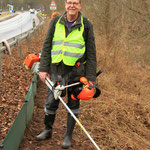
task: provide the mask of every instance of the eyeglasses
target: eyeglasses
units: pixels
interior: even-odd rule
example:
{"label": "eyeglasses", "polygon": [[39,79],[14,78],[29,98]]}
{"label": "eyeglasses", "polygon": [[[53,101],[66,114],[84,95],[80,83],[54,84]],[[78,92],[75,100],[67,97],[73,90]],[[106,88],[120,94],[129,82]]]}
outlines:
{"label": "eyeglasses", "polygon": [[80,1],[79,3],[73,2],[66,2],[67,4],[71,6],[72,5],[76,6],[80,4]]}

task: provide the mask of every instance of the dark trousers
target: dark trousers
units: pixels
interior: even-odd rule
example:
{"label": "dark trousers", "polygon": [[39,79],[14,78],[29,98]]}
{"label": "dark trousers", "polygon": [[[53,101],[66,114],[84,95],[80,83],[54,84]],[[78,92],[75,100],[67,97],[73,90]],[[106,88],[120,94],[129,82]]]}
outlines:
{"label": "dark trousers", "polygon": [[[60,100],[58,99],[59,100],[55,100],[52,92],[50,89],[48,89],[47,94],[47,96],[45,104],[45,112],[49,114],[55,114],[59,106],[59,104]],[[71,99],[71,95],[76,88],[81,87],[81,85],[76,85],[78,86],[75,86],[68,88],[66,92],[67,92],[67,101],[68,99],[67,104],[70,109],[71,109],[74,114],[79,114],[80,110],[80,100],[75,100]]]}

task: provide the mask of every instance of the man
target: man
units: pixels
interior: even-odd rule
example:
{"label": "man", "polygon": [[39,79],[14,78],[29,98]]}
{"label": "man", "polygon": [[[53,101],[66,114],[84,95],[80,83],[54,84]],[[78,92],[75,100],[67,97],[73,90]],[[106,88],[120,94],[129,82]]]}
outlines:
{"label": "man", "polygon": [[[43,47],[41,55],[40,68],[39,76],[42,81],[45,82],[45,77],[50,75],[50,79],[55,82],[59,81],[62,84],[78,82],[81,76],[85,76],[91,84],[96,81],[96,68],[97,64],[96,59],[96,52],[95,43],[92,24],[87,20],[87,18],[82,16],[80,12],[81,6],[81,0],[65,0],[65,6],[66,12],[62,15],[57,16],[51,21]],[[35,138],[38,140],[44,140],[52,137],[52,127],[54,122],[57,109],[59,104],[59,100],[55,100],[52,92],[48,89],[46,102],[45,105],[45,120],[44,118],[45,129]],[[72,135],[75,124],[74,118],[68,113],[67,120],[67,128],[62,146],[65,150],[71,146]],[[68,101],[67,105],[77,117],[80,111],[80,103],[79,99],[74,101],[71,97],[71,95],[76,88],[82,86],[80,85],[68,88],[67,93]],[[62,96],[65,95],[65,91],[63,91]]]}

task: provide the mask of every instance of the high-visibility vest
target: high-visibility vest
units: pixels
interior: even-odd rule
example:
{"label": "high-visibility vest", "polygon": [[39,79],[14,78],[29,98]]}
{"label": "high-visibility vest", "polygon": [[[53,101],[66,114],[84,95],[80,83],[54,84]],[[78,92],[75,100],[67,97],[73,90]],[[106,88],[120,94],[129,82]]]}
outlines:
{"label": "high-visibility vest", "polygon": [[85,51],[85,42],[83,37],[84,27],[83,21],[83,17],[81,17],[81,23],[82,25],[79,30],[79,28],[73,29],[73,30],[66,38],[65,27],[64,25],[59,23],[61,18],[60,16],[60,18],[56,23],[54,35],[52,43],[52,48],[51,53],[52,63],[58,63],[62,61],[63,61],[64,64],[70,66],[74,66],[77,60],[81,58],[84,55]]}

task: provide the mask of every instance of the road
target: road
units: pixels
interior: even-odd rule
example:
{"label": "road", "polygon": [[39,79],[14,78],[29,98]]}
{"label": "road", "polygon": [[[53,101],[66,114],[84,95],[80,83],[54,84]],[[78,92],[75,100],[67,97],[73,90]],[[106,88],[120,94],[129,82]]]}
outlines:
{"label": "road", "polygon": [[20,13],[16,16],[12,18],[2,22],[0,22],[0,42],[4,39],[8,40],[9,39],[16,36],[33,28],[33,19],[35,19],[35,22],[36,26],[39,22],[39,21],[37,17],[35,12],[35,14],[30,14],[30,12],[26,11],[27,12]]}

